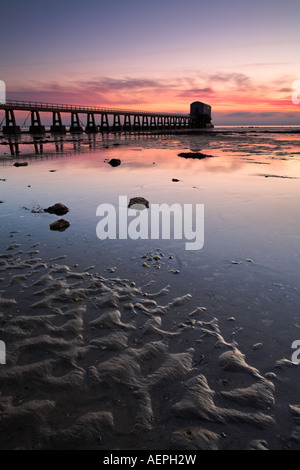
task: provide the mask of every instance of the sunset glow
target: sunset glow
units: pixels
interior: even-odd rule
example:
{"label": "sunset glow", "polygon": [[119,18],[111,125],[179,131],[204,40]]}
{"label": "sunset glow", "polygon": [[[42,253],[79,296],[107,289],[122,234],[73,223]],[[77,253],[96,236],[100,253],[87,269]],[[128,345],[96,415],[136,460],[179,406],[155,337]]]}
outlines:
{"label": "sunset glow", "polygon": [[300,79],[299,53],[300,39],[299,27],[300,3],[294,0],[281,1],[273,0],[247,2],[234,0],[226,2],[215,0],[208,3],[201,0],[144,2],[131,0],[124,3],[119,0],[82,2],[77,0],[71,2],[54,0],[46,4],[35,0],[15,4],[8,2],[1,6],[2,32],[1,50],[1,78],[6,84],[8,98],[14,99],[103,106],[160,111],[189,113],[189,103],[196,100],[209,103],[212,107],[213,123],[217,125],[234,124],[299,124],[299,108],[291,100],[293,81]]}

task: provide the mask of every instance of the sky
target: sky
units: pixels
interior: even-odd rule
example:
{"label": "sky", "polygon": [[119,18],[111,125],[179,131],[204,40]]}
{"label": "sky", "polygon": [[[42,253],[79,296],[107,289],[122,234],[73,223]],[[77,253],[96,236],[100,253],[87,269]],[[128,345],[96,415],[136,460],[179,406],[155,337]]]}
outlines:
{"label": "sky", "polygon": [[57,103],[91,105],[126,109],[189,113],[190,102],[201,101],[211,105],[214,125],[300,125],[300,105],[292,104],[293,82],[300,79],[300,0],[205,0],[121,0],[53,0],[49,1],[39,0],[1,0],[0,80],[6,83],[7,98]]}

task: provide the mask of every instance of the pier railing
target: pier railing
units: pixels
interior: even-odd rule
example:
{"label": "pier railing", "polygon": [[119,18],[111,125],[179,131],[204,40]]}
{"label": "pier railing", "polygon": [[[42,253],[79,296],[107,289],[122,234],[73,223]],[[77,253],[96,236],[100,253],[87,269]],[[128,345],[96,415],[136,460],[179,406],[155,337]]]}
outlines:
{"label": "pier railing", "polygon": [[120,115],[125,115],[154,116],[169,117],[188,118],[189,114],[180,113],[158,112],[142,110],[134,110],[103,107],[94,106],[76,105],[52,103],[28,101],[12,100],[7,100],[5,104],[0,104],[0,109],[6,109],[11,108],[15,110],[36,111],[50,111],[86,113]]}

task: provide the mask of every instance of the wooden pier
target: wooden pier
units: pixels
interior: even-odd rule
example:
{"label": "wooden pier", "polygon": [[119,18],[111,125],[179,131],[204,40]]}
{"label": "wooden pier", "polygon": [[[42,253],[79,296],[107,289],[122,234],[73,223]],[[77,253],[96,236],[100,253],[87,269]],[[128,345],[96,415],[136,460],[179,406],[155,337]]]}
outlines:
{"label": "wooden pier", "polygon": [[[128,110],[98,107],[60,104],[26,101],[8,100],[0,105],[0,109],[5,110],[5,115],[3,129],[3,134],[19,134],[22,130],[16,121],[16,113],[19,111],[27,111],[30,116],[31,121],[29,129],[30,133],[36,134],[46,132],[46,127],[42,123],[41,113],[52,113],[52,124],[49,130],[53,133],[79,133],[83,132],[90,133],[118,131],[119,132],[144,131],[155,130],[172,130],[193,127],[193,121],[190,115],[186,114],[155,112]],[[69,128],[63,123],[62,114],[70,114],[70,124]]]}

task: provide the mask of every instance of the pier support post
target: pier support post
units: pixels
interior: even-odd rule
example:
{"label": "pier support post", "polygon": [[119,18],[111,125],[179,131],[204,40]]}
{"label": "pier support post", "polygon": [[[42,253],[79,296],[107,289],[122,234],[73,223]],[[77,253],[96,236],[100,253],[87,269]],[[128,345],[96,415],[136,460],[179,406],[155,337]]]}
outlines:
{"label": "pier support post", "polygon": [[95,117],[93,113],[89,112],[88,114],[87,112],[87,125],[85,129],[85,132],[88,133],[97,133],[99,129],[95,122]]}
{"label": "pier support post", "polygon": [[148,116],[145,116],[144,114],[142,122],[142,126],[143,130],[148,130],[149,128],[149,123]]}
{"label": "pier support post", "polygon": [[134,115],[134,119],[133,128],[135,130],[140,130],[141,128],[140,120],[140,116],[138,115]]}
{"label": "pier support post", "polygon": [[171,117],[170,120],[170,128],[175,128],[175,117]]}
{"label": "pier support post", "polygon": [[163,129],[163,127],[164,129],[163,120],[162,116],[158,116],[157,121],[157,128],[159,129]]}
{"label": "pier support post", "polygon": [[156,120],[155,116],[151,116],[150,121],[150,129],[156,129],[157,127]]}
{"label": "pier support post", "polygon": [[121,131],[121,124],[120,115],[118,114],[114,114],[113,125],[113,130],[117,131]]}
{"label": "pier support post", "polygon": [[72,112],[71,115],[71,121],[70,132],[73,133],[79,133],[83,132],[83,129],[80,123],[79,114],[76,112]]}
{"label": "pier support post", "polygon": [[52,133],[66,133],[66,126],[62,124],[62,122],[61,115],[59,111],[53,111],[53,123],[50,129]]}
{"label": "pier support post", "polygon": [[175,117],[175,128],[181,128],[181,118],[177,117]]}
{"label": "pier support post", "polygon": [[44,133],[45,131],[45,125],[44,127],[41,123],[40,115],[39,111],[33,110],[31,112],[31,125],[29,129],[29,132],[32,133]]}
{"label": "pier support post", "polygon": [[101,122],[100,129],[102,132],[105,131],[109,132],[109,124],[108,115],[107,113],[103,113],[102,115],[101,113]]}
{"label": "pier support post", "polygon": [[131,129],[131,121],[130,116],[129,114],[125,114],[124,117],[124,131],[130,131]]}
{"label": "pier support post", "polygon": [[167,129],[170,127],[170,118],[167,116],[165,116],[164,119],[164,128]]}
{"label": "pier support post", "polygon": [[13,109],[6,109],[5,112],[5,120],[6,124],[7,125],[3,126],[3,133],[6,134],[20,134],[21,132],[20,126],[17,126]]}

